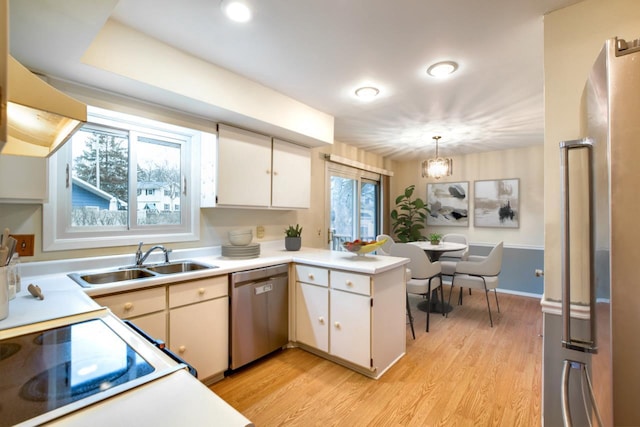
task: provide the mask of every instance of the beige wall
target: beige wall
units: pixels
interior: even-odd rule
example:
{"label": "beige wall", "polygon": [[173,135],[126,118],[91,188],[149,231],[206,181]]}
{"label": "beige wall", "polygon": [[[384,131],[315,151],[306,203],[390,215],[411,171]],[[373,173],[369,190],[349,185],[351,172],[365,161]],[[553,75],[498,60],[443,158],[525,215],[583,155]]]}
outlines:
{"label": "beige wall", "polygon": [[552,13],[546,16],[544,21],[545,83],[545,147],[544,194],[545,214],[544,218],[545,250],[545,299],[560,300],[560,249],[559,180],[560,176],[558,142],[581,137],[580,108],[582,92],[590,69],[606,39],[616,36],[630,40],[640,36],[640,0],[586,0],[573,6]]}
{"label": "beige wall", "polygon": [[[513,245],[543,247],[543,158],[544,152],[543,145],[515,149],[469,154],[469,155],[454,157],[454,174],[443,182],[467,181],[469,185],[470,201],[470,216],[469,227],[428,227],[423,234],[432,232],[447,233],[463,233],[467,235],[470,242],[494,244],[500,241]],[[473,180],[505,179],[520,178],[520,209],[522,213],[520,229],[475,228],[473,222]],[[392,200],[406,188],[409,184],[416,184],[416,195],[425,200],[428,180],[420,176],[419,160],[396,163],[392,189]]]}

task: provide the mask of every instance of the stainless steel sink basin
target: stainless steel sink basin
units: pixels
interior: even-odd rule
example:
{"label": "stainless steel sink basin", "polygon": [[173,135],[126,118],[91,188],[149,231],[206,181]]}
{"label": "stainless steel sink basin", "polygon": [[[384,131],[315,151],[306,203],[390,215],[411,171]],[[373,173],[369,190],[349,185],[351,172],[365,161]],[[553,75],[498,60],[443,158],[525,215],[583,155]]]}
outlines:
{"label": "stainless steel sink basin", "polygon": [[209,265],[191,261],[179,261],[162,264],[158,264],[139,267],[127,267],[92,273],[72,273],[67,275],[83,287],[91,287],[133,280],[143,280],[164,275],[177,274],[206,269],[218,268],[215,266]]}
{"label": "stainless steel sink basin", "polygon": [[204,269],[217,268],[216,266],[213,266],[190,261],[185,261],[183,262],[175,262],[164,264],[154,265],[145,268],[148,270],[160,274],[172,274],[181,273],[200,270]]}
{"label": "stainless steel sink basin", "polygon": [[131,269],[126,269],[109,271],[91,274],[81,274],[75,273],[69,276],[73,279],[77,278],[90,285],[95,285],[104,284],[146,278],[155,276],[153,273],[144,269],[136,268]]}

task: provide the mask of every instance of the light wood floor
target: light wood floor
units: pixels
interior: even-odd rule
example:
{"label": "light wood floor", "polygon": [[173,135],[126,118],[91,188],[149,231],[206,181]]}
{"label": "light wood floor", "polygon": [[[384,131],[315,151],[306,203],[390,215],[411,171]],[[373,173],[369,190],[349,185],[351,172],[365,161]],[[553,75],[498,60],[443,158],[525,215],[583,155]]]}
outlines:
{"label": "light wood floor", "polygon": [[[494,327],[490,328],[484,295],[477,290],[471,296],[465,293],[463,306],[455,306],[447,319],[432,312],[429,334],[425,332],[425,313],[415,309],[420,297],[411,297],[416,323],[416,338],[414,342],[407,324],[407,354],[378,380],[373,380],[299,349],[286,349],[246,367],[210,387],[215,392],[260,427],[279,426],[540,426],[541,393],[542,317],[538,299],[504,294],[499,294],[501,314],[494,313]],[[492,311],[495,311],[495,300],[491,294]]]}

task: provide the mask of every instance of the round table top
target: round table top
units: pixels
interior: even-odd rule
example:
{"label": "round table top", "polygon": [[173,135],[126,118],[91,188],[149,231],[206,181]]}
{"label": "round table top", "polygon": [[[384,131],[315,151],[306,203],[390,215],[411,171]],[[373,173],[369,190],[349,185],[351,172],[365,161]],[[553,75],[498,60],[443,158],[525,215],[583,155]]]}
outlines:
{"label": "round table top", "polygon": [[417,246],[426,251],[433,252],[445,252],[463,250],[468,246],[462,243],[450,242],[441,242],[437,245],[433,245],[428,241],[417,241],[413,242],[407,242]]}

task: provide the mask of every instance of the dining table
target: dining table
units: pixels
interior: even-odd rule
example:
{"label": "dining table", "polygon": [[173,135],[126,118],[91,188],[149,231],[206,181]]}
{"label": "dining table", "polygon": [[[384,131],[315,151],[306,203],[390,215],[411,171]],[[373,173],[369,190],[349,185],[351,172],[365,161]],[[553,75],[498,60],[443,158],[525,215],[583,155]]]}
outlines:
{"label": "dining table", "polygon": [[[417,246],[424,250],[431,262],[437,262],[444,253],[449,252],[463,250],[467,248],[466,244],[454,242],[440,242],[436,245],[428,241],[416,241],[407,243]],[[417,305],[418,309],[427,312],[429,302],[431,302],[431,312],[444,313],[450,312],[452,310],[452,306],[444,301],[440,302],[438,298],[436,290],[433,290],[431,297],[429,300],[421,302]]]}
{"label": "dining table", "polygon": [[452,242],[440,242],[436,245],[435,245],[428,241],[415,241],[409,243],[417,246],[424,250],[429,257],[432,262],[438,261],[443,253],[457,251],[466,249],[467,245],[462,243]]}

